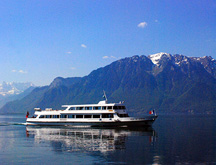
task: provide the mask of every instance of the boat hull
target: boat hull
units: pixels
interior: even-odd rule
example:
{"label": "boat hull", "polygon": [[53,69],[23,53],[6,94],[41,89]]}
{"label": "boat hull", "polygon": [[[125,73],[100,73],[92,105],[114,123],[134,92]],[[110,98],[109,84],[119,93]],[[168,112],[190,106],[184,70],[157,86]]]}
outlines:
{"label": "boat hull", "polygon": [[30,118],[30,120],[27,120],[26,125],[30,125],[45,126],[81,126],[98,127],[134,127],[151,126],[154,122],[156,120],[157,116],[153,116],[145,119],[141,119],[125,120],[119,121],[121,120],[111,121],[99,121],[95,122],[81,121],[45,121],[34,120],[33,118],[32,122]]}

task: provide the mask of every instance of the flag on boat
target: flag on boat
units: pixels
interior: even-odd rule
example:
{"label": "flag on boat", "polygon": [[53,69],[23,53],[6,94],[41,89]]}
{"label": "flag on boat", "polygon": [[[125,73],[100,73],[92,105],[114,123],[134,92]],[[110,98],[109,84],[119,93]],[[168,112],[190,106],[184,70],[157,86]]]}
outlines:
{"label": "flag on boat", "polygon": [[27,110],[26,118],[28,118],[29,114],[29,112]]}
{"label": "flag on boat", "polygon": [[154,114],[155,113],[154,110],[152,110],[148,112],[150,113],[148,114]]}

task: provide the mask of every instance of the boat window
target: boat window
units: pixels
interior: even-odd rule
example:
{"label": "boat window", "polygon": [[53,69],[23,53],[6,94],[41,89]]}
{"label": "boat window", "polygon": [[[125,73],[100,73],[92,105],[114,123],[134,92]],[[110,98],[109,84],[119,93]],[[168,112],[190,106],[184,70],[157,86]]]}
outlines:
{"label": "boat window", "polygon": [[118,109],[125,109],[125,106],[118,106]]}
{"label": "boat window", "polygon": [[129,117],[129,115],[127,114],[118,114],[118,113],[116,114],[120,117]]}
{"label": "boat window", "polygon": [[106,110],[106,106],[104,106],[103,105],[102,110]]}
{"label": "boat window", "polygon": [[50,115],[45,115],[45,118],[52,118],[54,116]]}
{"label": "boat window", "polygon": [[70,107],[69,110],[75,110],[75,107]]}
{"label": "boat window", "polygon": [[67,118],[68,115],[64,114],[61,114],[60,118]]}
{"label": "boat window", "polygon": [[68,118],[74,118],[74,115],[68,114]]}
{"label": "boat window", "polygon": [[92,110],[92,107],[85,107],[85,110]]}
{"label": "boat window", "polygon": [[93,107],[94,110],[101,110],[101,107],[100,107],[96,106],[98,107]]}
{"label": "boat window", "polygon": [[83,118],[83,115],[76,115],[76,118]]}
{"label": "boat window", "polygon": [[93,115],[93,118],[100,118],[100,115]]}
{"label": "boat window", "polygon": [[93,116],[91,115],[84,115],[84,118],[91,118]]}
{"label": "boat window", "polygon": [[59,118],[61,116],[57,115],[53,115],[53,118]]}
{"label": "boat window", "polygon": [[39,118],[44,118],[44,115],[40,115]]}
{"label": "boat window", "polygon": [[113,109],[119,109],[118,106],[114,106]]}
{"label": "boat window", "polygon": [[107,109],[112,109],[112,106],[108,106]]}
{"label": "boat window", "polygon": [[102,118],[113,118],[113,114],[102,114]]}
{"label": "boat window", "polygon": [[77,107],[76,110],[83,110],[85,108],[83,107]]}
{"label": "boat window", "polygon": [[125,106],[114,106],[113,109],[125,109]]}

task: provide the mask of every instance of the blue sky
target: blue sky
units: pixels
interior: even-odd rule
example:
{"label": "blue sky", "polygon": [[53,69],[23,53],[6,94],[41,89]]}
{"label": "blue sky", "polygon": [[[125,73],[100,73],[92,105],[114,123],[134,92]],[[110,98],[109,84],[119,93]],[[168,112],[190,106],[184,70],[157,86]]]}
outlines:
{"label": "blue sky", "polygon": [[11,82],[32,82],[37,85],[49,85],[55,77],[71,77],[88,75],[91,71],[104,66],[118,59],[135,55],[148,55],[160,52],[166,52],[172,54],[180,54],[197,57],[204,56],[211,56],[216,59],[216,0],[109,0],[10,0],[0,0],[0,84],[2,81]]}

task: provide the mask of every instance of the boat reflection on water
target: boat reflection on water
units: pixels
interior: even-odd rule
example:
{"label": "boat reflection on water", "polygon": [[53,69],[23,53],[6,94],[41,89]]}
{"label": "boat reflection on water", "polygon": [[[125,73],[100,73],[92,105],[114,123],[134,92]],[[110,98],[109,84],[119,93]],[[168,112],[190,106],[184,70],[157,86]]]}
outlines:
{"label": "boat reflection on water", "polygon": [[81,128],[59,127],[36,127],[26,126],[26,133],[27,137],[33,137],[36,143],[46,142],[50,142],[55,149],[55,150],[67,152],[72,152],[76,151],[89,152],[99,151],[102,153],[110,151],[120,150],[125,149],[126,145],[127,138],[130,136],[148,136],[149,142],[150,144],[155,140],[156,134],[154,130],[150,127],[140,129],[132,128],[120,128],[116,129],[102,128]]}

